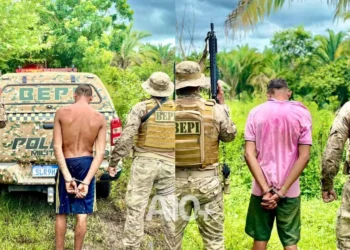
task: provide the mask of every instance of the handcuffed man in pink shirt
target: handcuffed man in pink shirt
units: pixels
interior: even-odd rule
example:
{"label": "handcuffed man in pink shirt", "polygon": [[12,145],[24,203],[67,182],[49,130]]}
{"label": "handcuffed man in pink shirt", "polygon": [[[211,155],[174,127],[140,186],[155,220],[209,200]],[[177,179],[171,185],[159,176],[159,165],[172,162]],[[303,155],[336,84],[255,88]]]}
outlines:
{"label": "handcuffed man in pink shirt", "polygon": [[300,192],[299,177],[309,161],[310,153],[310,148],[312,144],[312,125],[310,112],[301,103],[289,100],[292,93],[284,79],[273,79],[268,86],[268,101],[256,107],[250,111],[245,130],[245,159],[254,178],[251,197],[248,211],[245,232],[254,239],[253,250],[265,250],[271,234],[275,218],[280,241],[286,250],[297,250],[297,244],[300,238]]}

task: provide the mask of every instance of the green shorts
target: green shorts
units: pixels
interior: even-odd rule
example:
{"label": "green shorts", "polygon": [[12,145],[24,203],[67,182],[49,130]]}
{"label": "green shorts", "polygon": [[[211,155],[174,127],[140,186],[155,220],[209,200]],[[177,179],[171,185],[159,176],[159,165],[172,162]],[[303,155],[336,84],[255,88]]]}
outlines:
{"label": "green shorts", "polygon": [[281,242],[284,247],[289,246],[296,245],[300,238],[301,225],[300,216],[300,197],[294,198],[286,198],[280,201],[276,209],[272,210],[273,211],[264,209],[261,205],[262,197],[251,195],[246,222],[245,232],[250,236],[256,241],[269,241],[275,218],[276,216],[276,221],[278,234]]}

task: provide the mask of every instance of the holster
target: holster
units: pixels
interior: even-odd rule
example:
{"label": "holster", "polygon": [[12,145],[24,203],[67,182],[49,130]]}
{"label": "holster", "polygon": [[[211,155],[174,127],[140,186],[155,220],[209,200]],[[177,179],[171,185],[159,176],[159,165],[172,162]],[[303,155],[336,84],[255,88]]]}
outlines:
{"label": "holster", "polygon": [[228,177],[229,178],[224,178],[224,193],[226,194],[230,194],[230,178]]}

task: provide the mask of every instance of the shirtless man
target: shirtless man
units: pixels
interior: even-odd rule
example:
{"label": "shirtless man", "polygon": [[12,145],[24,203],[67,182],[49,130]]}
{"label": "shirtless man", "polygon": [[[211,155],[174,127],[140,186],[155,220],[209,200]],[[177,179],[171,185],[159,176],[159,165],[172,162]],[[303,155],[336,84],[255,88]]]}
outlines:
{"label": "shirtless man", "polygon": [[[75,104],[57,109],[54,122],[54,151],[59,167],[56,184],[56,250],[63,250],[66,230],[66,214],[76,214],[75,241],[75,250],[81,250],[83,245],[84,238],[87,228],[87,214],[90,214],[96,210],[95,201],[95,175],[104,158],[106,142],[106,122],[104,116],[92,108],[89,104],[92,99],[92,88],[88,85],[79,85],[74,93]],[[93,147],[95,143],[95,155],[93,158]]]}

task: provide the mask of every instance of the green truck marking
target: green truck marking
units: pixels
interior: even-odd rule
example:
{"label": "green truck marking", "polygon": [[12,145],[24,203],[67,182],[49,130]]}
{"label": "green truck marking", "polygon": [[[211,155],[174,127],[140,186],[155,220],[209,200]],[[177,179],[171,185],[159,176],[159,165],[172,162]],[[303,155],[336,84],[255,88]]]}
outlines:
{"label": "green truck marking", "polygon": [[[45,101],[50,100],[52,99],[50,95],[51,89],[53,88],[45,87],[37,87],[39,88],[33,87],[24,87],[19,89],[19,99],[22,101],[34,101],[36,96],[37,96],[37,100],[35,101]],[[57,88],[54,88],[54,100],[59,101],[63,96],[67,96],[69,89],[68,87],[61,87]],[[75,90],[75,88],[73,88],[73,93]]]}

